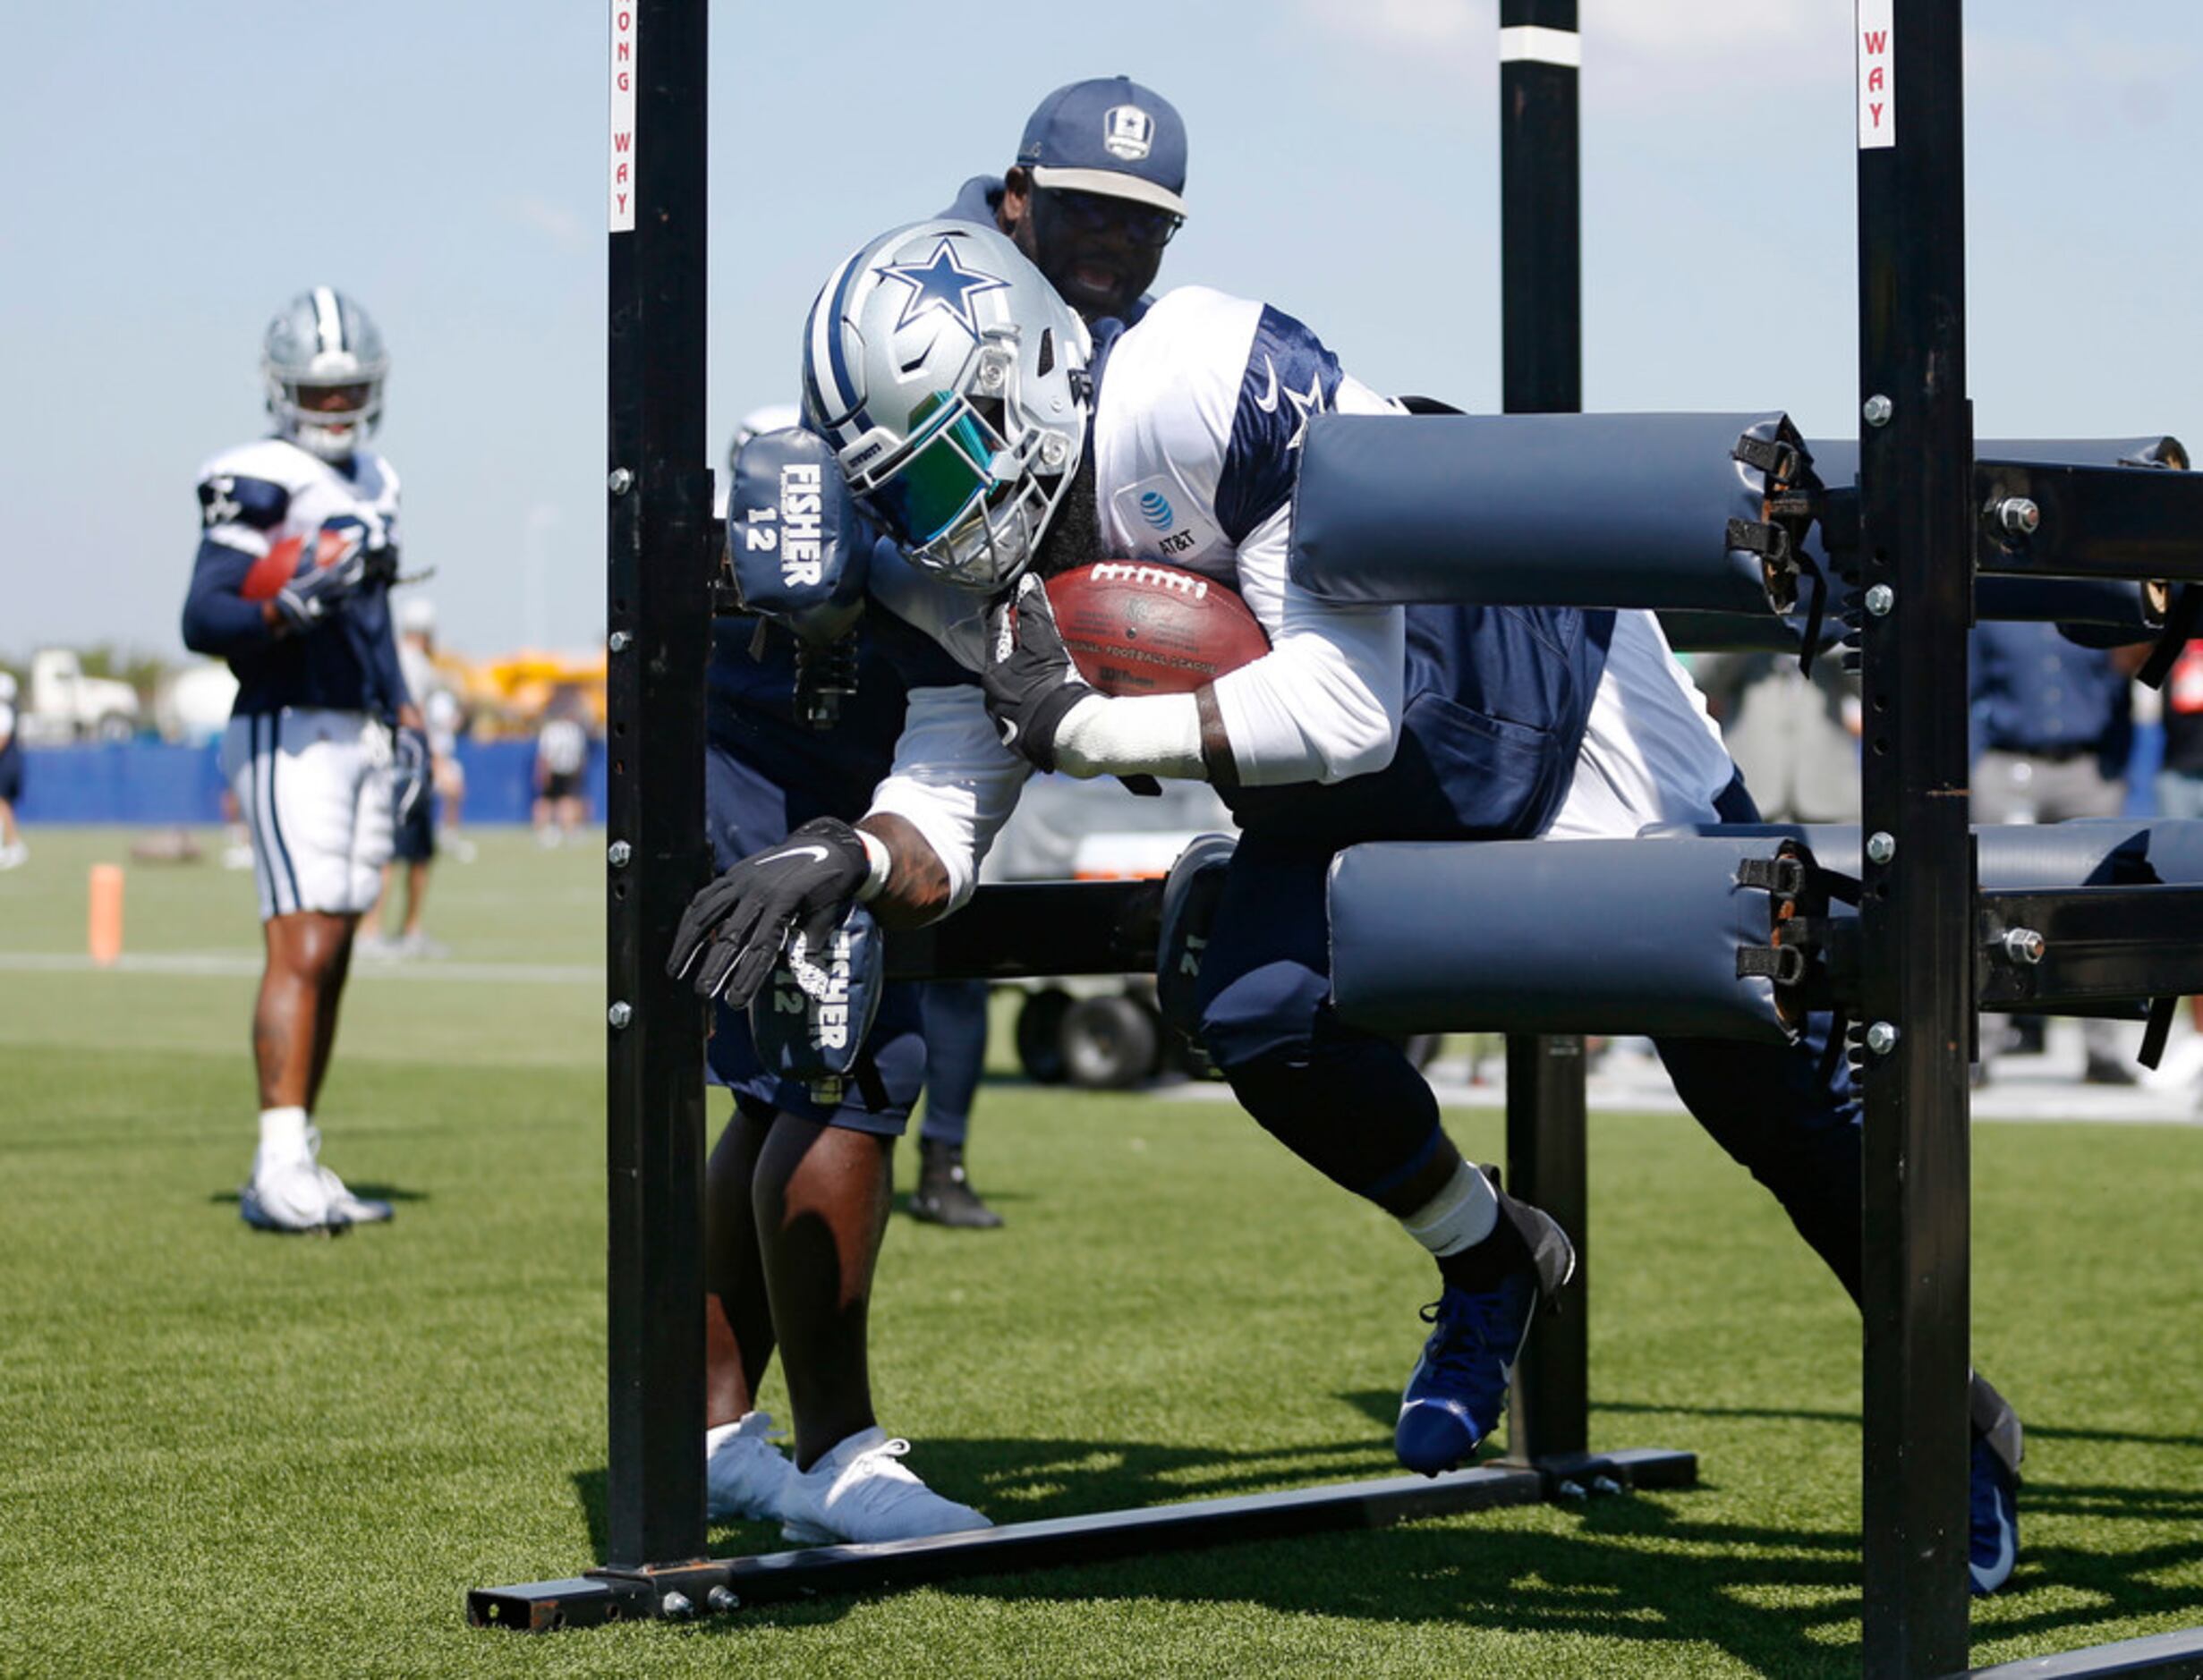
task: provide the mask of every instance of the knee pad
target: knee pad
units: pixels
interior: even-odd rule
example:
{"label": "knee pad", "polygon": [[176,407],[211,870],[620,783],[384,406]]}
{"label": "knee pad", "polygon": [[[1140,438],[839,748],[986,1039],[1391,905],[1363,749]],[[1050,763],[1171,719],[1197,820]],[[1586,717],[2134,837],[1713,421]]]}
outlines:
{"label": "knee pad", "polygon": [[1202,1042],[1200,986],[1203,959],[1225,886],[1226,872],[1238,842],[1224,835],[1204,835],[1194,840],[1176,860],[1165,881],[1161,900],[1156,975],[1158,1011],[1164,1022],[1191,1041]]}

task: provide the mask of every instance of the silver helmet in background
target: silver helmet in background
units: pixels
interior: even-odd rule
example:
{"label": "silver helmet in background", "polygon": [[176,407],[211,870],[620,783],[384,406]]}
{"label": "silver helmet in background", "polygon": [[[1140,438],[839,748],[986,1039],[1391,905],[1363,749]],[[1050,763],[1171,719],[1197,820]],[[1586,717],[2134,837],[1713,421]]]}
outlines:
{"label": "silver helmet in background", "polygon": [[888,528],[914,564],[963,587],[991,591],[1012,581],[1029,563],[1078,465],[1084,442],[1091,341],[1084,324],[1006,235],[972,224],[937,219],[878,236],[834,270],[813,305],[804,332],[803,392],[806,422],[832,444],[852,493]]}
{"label": "silver helmet in background", "polygon": [[269,324],[263,341],[262,366],[268,412],[276,419],[277,435],[327,462],[342,462],[361,446],[379,421],[387,359],[379,329],[361,305],[330,287],[318,286],[290,300]]}

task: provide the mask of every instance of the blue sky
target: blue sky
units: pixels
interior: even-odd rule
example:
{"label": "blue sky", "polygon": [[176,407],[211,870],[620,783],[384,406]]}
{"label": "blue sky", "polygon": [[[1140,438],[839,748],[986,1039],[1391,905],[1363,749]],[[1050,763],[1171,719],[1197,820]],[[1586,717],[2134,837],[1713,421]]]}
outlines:
{"label": "blue sky", "polygon": [[[405,479],[408,567],[431,565],[446,641],[471,653],[591,642],[601,631],[606,6],[576,0],[386,0],[373,7],[84,0],[10,11],[17,75],[0,122],[11,167],[0,287],[1,654],[95,639],[169,653],[195,539],[194,471],[204,456],[259,430],[259,334],[285,296],[323,280],[354,293],[381,322],[396,361],[381,443]],[[1050,88],[1087,74],[1128,73],[1170,97],[1189,123],[1191,216],[1161,274],[1265,298],[1308,321],[1365,380],[1489,409],[1498,394],[1495,0],[1124,0],[1107,9],[852,0],[832,9],[724,0],[713,6],[710,382],[713,454],[743,411],[791,395],[801,316],[826,269],[867,235],[944,206],[963,177],[1007,164],[1027,112]],[[1811,432],[1850,431],[1856,378],[1850,0],[1583,0],[1586,403],[1595,409],[1788,407]],[[2190,308],[2203,248],[2191,165],[2203,153],[2203,8],[2178,0],[1976,0],[1969,38],[1972,386],[1982,434],[2203,433],[2203,341]]]}

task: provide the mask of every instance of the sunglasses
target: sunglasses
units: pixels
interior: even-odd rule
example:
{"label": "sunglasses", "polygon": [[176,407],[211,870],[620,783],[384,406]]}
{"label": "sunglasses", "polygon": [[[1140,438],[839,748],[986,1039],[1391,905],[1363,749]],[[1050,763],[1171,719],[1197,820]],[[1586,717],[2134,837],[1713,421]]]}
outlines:
{"label": "sunglasses", "polygon": [[1034,196],[1055,216],[1080,233],[1117,230],[1136,245],[1153,248],[1166,246],[1183,224],[1183,217],[1162,208],[1118,197],[1081,191],[1055,189],[1036,191]]}

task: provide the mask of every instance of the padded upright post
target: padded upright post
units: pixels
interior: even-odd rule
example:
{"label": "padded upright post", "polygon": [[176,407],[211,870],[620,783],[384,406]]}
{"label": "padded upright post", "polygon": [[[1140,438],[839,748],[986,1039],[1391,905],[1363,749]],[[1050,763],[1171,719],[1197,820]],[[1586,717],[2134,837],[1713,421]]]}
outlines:
{"label": "padded upright post", "polygon": [[702,1437],[704,1412],[702,1193],[703,1158],[703,1016],[697,998],[663,969],[681,910],[705,878],[702,696],[708,647],[711,497],[704,432],[706,0],[637,0],[613,7],[608,497],[608,1564],[628,1570],[700,1557],[704,1548]]}
{"label": "padded upright post", "polygon": [[[1572,412],[1581,408],[1579,81],[1578,0],[1501,0],[1501,303],[1502,405],[1508,414]],[[1587,1446],[1587,1224],[1584,1044],[1574,1037],[1519,1037],[1507,1040],[1507,1177],[1512,1192],[1549,1212],[1578,1244],[1578,1268],[1566,1293],[1566,1312],[1539,1315],[1513,1382],[1508,1452],[1517,1463],[1582,1453]]]}

